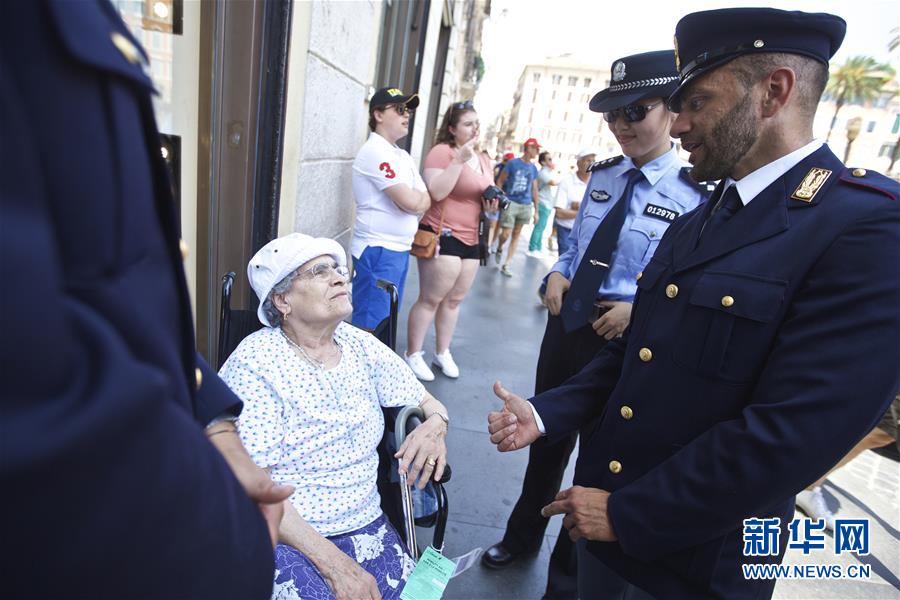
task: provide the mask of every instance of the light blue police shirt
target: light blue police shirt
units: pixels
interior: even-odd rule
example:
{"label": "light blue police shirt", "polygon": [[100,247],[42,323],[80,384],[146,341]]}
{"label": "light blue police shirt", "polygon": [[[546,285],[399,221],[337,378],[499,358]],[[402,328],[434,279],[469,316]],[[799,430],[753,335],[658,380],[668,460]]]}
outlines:
{"label": "light blue police shirt", "polygon": [[[636,275],[643,270],[655,251],[663,234],[675,218],[688,212],[704,201],[705,197],[697,187],[680,177],[680,170],[684,165],[673,146],[667,153],[640,167],[644,178],[635,185],[624,224],[620,232],[616,248],[613,253],[609,272],[598,290],[598,297],[609,300],[632,302],[636,291]],[[633,161],[627,157],[615,165],[593,171],[570,235],[570,247],[558,260],[550,272],[560,272],[571,282],[596,230],[606,215],[622,194],[627,183],[627,172],[635,167]]]}

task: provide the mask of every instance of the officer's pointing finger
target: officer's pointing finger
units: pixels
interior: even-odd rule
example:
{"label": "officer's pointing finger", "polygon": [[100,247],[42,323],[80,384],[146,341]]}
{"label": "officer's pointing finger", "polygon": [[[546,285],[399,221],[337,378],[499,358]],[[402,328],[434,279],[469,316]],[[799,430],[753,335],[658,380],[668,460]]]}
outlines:
{"label": "officer's pointing finger", "polygon": [[549,504],[542,508],[541,513],[542,517],[548,518],[554,515],[559,514],[564,514],[567,512],[566,507],[566,501],[557,500]]}

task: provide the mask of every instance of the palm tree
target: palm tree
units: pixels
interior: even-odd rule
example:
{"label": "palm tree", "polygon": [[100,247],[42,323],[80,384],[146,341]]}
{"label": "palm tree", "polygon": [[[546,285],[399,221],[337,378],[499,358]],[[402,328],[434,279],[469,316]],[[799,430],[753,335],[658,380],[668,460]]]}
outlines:
{"label": "palm tree", "polygon": [[826,140],[827,142],[837,121],[838,113],[845,104],[853,104],[869,102],[875,100],[881,92],[883,86],[893,77],[894,71],[889,65],[876,62],[875,58],[864,56],[857,56],[848,59],[844,64],[834,69],[830,75],[826,91],[835,101],[836,107]]}

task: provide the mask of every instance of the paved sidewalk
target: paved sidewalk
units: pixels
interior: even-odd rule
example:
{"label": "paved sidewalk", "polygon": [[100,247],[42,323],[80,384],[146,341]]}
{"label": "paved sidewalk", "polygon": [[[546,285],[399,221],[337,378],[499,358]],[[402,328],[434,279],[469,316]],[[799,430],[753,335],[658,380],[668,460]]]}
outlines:
{"label": "paved sidewalk", "polygon": [[[473,288],[464,303],[451,351],[462,372],[458,380],[450,380],[437,371],[435,380],[425,386],[449,407],[453,422],[447,441],[454,478],[447,486],[450,502],[450,521],[447,528],[445,555],[455,558],[476,547],[486,548],[501,539],[507,519],[518,495],[527,460],[527,451],[500,454],[489,441],[486,423],[487,412],[500,406],[490,387],[497,378],[509,389],[527,397],[533,392],[535,367],[547,313],[539,303],[536,291],[540,281],[555,261],[555,256],[542,259],[526,258],[524,252],[530,230],[523,230],[520,251],[512,263],[513,278],[502,277],[490,256],[489,265],[480,269]],[[839,517],[870,519],[871,554],[862,560],[872,568],[869,581],[779,581],[774,597],[782,599],[900,599],[900,465],[868,451],[834,475],[826,485],[826,496],[832,508],[839,508]],[[542,550],[502,571],[492,571],[476,565],[449,583],[444,599],[540,598],[544,592],[549,555],[561,524],[561,517],[552,518]],[[398,352],[406,349],[406,316],[418,293],[418,273],[414,260],[409,273],[398,333]],[[860,564],[854,556],[835,556],[830,550],[804,556],[800,551],[790,551],[784,562],[796,564]],[[434,351],[433,328],[425,342],[426,361],[430,362]],[[419,530],[420,546],[430,541],[430,530]],[[571,485],[575,454],[562,486]]]}

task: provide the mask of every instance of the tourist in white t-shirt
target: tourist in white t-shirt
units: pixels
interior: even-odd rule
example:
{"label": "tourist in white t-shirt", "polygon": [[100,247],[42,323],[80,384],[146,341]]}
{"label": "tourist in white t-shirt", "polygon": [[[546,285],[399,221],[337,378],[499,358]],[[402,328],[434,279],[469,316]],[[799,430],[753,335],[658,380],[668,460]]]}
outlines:
{"label": "tourist in white t-shirt", "polygon": [[405,95],[397,88],[382,88],[373,95],[369,107],[370,136],[358,153],[353,165],[352,182],[356,205],[356,220],[351,245],[354,271],[352,324],[373,331],[390,313],[390,296],[375,286],[378,279],[390,281],[397,285],[401,302],[409,259],[409,251],[421,216],[430,206],[431,198],[414,162],[408,153],[395,144],[409,133],[409,118],[420,100],[416,94]]}
{"label": "tourist in white t-shirt", "polygon": [[562,256],[569,247],[568,239],[583,198],[590,175],[588,169],[594,161],[596,155],[592,149],[585,148],[580,151],[576,157],[576,172],[565,178],[559,186],[556,199],[555,227],[556,225],[559,256]]}

